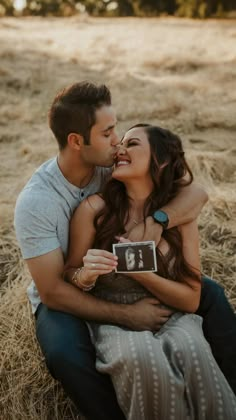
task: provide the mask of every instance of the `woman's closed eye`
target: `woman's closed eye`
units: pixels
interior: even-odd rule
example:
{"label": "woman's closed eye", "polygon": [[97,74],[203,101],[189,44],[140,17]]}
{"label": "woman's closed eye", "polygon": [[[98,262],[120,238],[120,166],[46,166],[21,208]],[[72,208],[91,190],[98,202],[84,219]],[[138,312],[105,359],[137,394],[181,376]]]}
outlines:
{"label": "woman's closed eye", "polygon": [[133,140],[132,140],[128,142],[126,147],[130,147],[133,146],[138,145],[138,142]]}

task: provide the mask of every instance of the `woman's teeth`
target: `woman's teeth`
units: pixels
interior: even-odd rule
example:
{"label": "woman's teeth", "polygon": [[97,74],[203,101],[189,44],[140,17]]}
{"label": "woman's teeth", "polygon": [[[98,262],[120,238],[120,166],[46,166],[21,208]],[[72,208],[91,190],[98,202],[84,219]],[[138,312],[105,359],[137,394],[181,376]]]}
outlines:
{"label": "woman's teeth", "polygon": [[131,162],[125,161],[118,161],[117,164],[117,166],[127,165]]}

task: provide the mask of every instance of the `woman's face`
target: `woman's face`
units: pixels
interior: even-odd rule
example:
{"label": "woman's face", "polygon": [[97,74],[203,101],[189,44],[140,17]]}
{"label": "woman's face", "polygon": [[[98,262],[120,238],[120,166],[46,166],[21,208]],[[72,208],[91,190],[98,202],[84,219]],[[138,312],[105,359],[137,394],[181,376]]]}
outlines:
{"label": "woman's face", "polygon": [[117,147],[117,151],[115,159],[114,169],[112,177],[121,181],[127,179],[136,178],[142,178],[146,176],[150,177],[150,164],[151,154],[150,145],[146,133],[142,127],[136,127],[138,128],[133,128],[127,132],[121,142]]}

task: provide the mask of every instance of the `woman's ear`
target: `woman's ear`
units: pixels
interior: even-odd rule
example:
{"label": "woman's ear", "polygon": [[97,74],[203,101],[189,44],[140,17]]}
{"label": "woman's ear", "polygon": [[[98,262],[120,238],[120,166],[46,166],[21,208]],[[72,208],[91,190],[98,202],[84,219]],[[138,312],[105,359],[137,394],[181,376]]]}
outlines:
{"label": "woman's ear", "polygon": [[67,138],[67,142],[69,147],[75,150],[80,150],[81,146],[83,143],[83,138],[80,134],[74,133],[70,133]]}

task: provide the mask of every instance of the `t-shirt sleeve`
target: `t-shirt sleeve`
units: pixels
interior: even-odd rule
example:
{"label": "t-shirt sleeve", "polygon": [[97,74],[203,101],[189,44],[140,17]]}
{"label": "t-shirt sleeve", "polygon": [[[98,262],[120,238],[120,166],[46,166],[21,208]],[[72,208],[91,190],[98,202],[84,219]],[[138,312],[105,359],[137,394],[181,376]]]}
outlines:
{"label": "t-shirt sleeve", "polygon": [[57,217],[56,206],[52,198],[48,196],[44,196],[40,194],[35,194],[32,192],[25,190],[20,194],[16,203],[14,223],[16,234],[23,258],[26,259],[43,255],[60,247],[60,243],[57,234]]}

